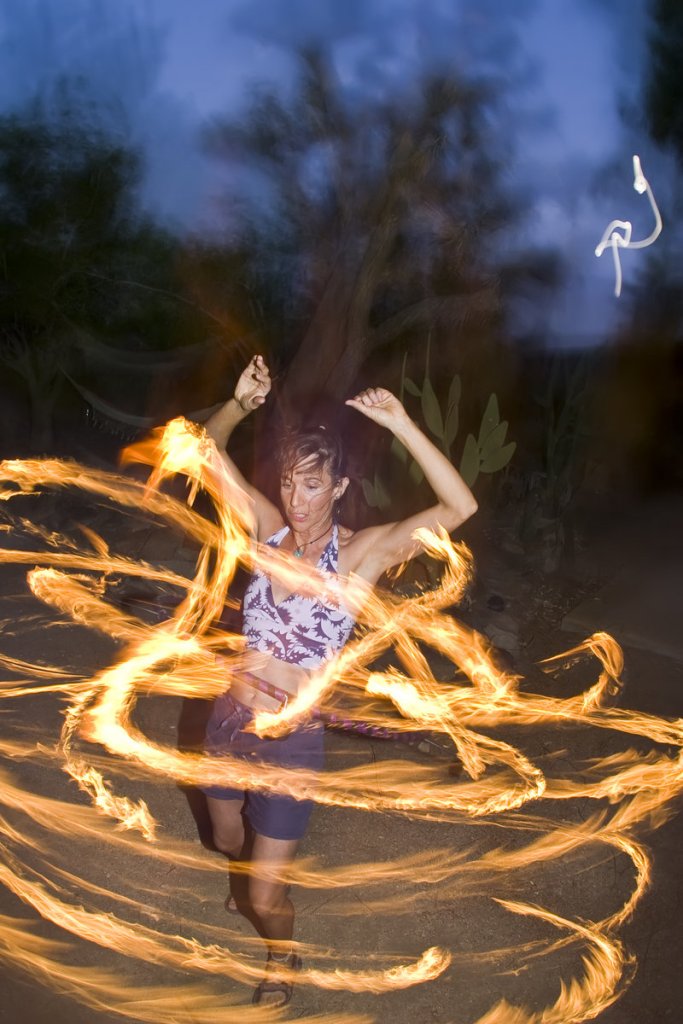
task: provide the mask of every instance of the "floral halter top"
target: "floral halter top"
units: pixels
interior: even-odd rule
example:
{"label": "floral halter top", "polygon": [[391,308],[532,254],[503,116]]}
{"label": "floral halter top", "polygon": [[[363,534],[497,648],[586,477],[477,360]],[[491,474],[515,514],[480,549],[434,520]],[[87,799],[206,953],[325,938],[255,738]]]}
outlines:
{"label": "floral halter top", "polygon": [[[270,577],[258,569],[252,576],[245,592],[243,603],[243,631],[249,648],[272,654],[277,659],[309,669],[315,668],[346,644],[354,625],[354,620],[342,603],[337,606],[322,603],[320,599],[293,592],[277,604],[274,599]],[[338,527],[334,523],[332,535],[317,564],[318,570],[336,575],[338,571]],[[278,547],[290,529],[286,526],[265,541],[270,547]]]}

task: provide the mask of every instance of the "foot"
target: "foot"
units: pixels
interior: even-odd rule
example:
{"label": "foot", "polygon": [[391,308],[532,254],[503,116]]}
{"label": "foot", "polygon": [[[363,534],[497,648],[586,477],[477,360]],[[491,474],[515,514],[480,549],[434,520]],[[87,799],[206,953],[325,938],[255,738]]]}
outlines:
{"label": "foot", "polygon": [[238,908],[235,900],[233,896],[229,894],[226,899],[224,905],[225,909],[228,913],[234,915],[240,915],[240,912]]}
{"label": "foot", "polygon": [[292,997],[293,989],[293,983],[292,973],[299,971],[302,966],[301,958],[295,953],[289,954],[282,958],[269,953],[266,965],[266,974],[264,978],[255,989],[252,999],[253,1005],[266,1005],[278,1008],[283,1007],[289,1003]]}

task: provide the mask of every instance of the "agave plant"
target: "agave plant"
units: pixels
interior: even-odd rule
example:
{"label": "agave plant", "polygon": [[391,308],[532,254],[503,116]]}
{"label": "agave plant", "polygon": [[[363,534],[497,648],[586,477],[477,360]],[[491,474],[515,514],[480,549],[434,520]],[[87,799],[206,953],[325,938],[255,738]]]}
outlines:
{"label": "agave plant", "polygon": [[[473,487],[480,473],[493,474],[504,468],[509,462],[516,448],[516,442],[506,442],[508,422],[500,420],[497,394],[491,393],[482,416],[477,437],[469,433],[466,438],[458,470],[469,487]],[[424,376],[420,386],[406,374],[407,352],[403,359],[399,397],[403,403],[406,392],[419,400],[424,423],[451,462],[452,450],[459,428],[459,410],[462,393],[462,382],[459,374],[454,374],[449,385],[445,406],[441,405],[431,382],[429,366],[430,344],[428,340]],[[365,498],[370,506],[382,509],[389,507],[390,497],[382,479],[375,473],[373,480],[363,479],[362,485]],[[424,477],[421,467],[395,437],[391,446],[392,453],[407,466],[411,480],[418,486]]]}

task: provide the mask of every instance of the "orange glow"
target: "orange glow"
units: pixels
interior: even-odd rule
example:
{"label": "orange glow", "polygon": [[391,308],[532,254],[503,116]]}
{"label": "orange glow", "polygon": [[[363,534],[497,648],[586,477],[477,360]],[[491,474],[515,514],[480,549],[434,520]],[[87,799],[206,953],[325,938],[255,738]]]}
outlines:
{"label": "orange glow", "polygon": [[[446,612],[463,594],[473,572],[470,552],[441,533],[420,532],[419,541],[444,567],[438,588],[410,599],[372,590],[360,579],[326,581],[315,568],[251,541],[252,507],[199,427],[180,419],[125,452],[126,461],[151,467],[147,483],[57,460],[5,461],[0,468],[0,491],[10,511],[13,497],[68,487],[121,508],[138,510],[194,540],[200,548],[193,579],[116,553],[89,527],[78,542],[17,518],[15,525],[35,541],[35,550],[0,548],[0,561],[26,566],[29,591],[58,617],[100,632],[118,644],[117,660],[92,675],[1,653],[0,663],[9,675],[0,686],[14,732],[0,741],[0,880],[24,905],[62,930],[70,942],[43,941],[32,934],[30,920],[0,919],[0,956],[91,1007],[141,1021],[176,1021],[179,1005],[191,1006],[193,1021],[243,1021],[242,998],[206,986],[220,978],[251,985],[262,976],[261,940],[234,931],[228,919],[218,933],[198,920],[191,934],[177,934],[161,893],[139,899],[124,886],[75,869],[91,848],[116,872],[119,864],[150,859],[160,869],[215,874],[217,895],[227,873],[227,862],[169,836],[171,822],[157,821],[147,801],[125,794],[127,780],[166,785],[230,784],[283,792],[364,814],[384,812],[460,826],[513,831],[524,844],[473,843],[467,850],[452,844],[399,857],[338,866],[303,857],[291,869],[290,881],[309,889],[348,892],[363,885],[363,900],[333,905],[339,918],[376,912],[390,918],[430,905],[442,908],[476,896],[535,924],[534,936],[516,946],[456,952],[429,944],[401,958],[391,953],[346,953],[306,944],[306,963],[296,985],[379,995],[443,978],[450,965],[457,972],[485,963],[495,976],[514,975],[571,946],[583,955],[583,972],[564,981],[554,1002],[535,1008],[498,999],[477,1024],[548,1024],[592,1019],[621,994],[634,967],[618,936],[649,884],[651,862],[637,832],[664,822],[683,785],[683,724],[610,706],[621,685],[622,657],[618,644],[602,632],[541,666],[554,673],[570,662],[594,662],[597,678],[581,692],[559,698],[527,691],[524,680],[497,668],[485,640]],[[215,626],[239,566],[265,568],[289,588],[329,594],[352,609],[361,626],[349,644],[321,668],[282,713],[257,715],[254,727],[259,734],[280,735],[312,708],[331,713],[342,698],[344,718],[400,732],[428,731],[463,762],[464,778],[450,777],[443,762],[399,757],[320,773],[207,757],[152,739],[134,722],[140,696],[208,699],[220,694],[245,664],[243,638]],[[625,902],[592,921],[580,906],[574,917],[504,894],[580,857],[599,859],[607,850],[631,861],[633,881]],[[623,748],[569,770],[558,768],[552,754],[532,757],[519,737],[569,727],[648,739],[654,746],[648,756]],[[106,586],[113,574],[176,587],[179,604],[167,620],[154,626],[112,605]],[[23,700],[58,693],[67,703],[59,735],[39,736],[19,717]],[[197,976],[192,984],[136,986],[125,975],[130,958],[158,968]],[[111,973],[70,966],[78,941],[105,947],[121,958]],[[63,799],[42,797],[23,781],[23,766],[56,772],[70,790]],[[553,817],[563,801],[595,800],[595,811],[582,821]],[[178,473],[188,479],[187,504],[160,490],[165,479]],[[192,506],[200,489],[215,503],[215,524],[200,516]],[[434,676],[427,648],[448,661],[449,672]],[[361,1014],[329,1014],[319,1020],[360,1022]],[[273,1011],[253,1009],[250,1020],[274,1020]],[[117,913],[103,912],[99,903],[107,896],[117,904]],[[389,651],[394,663],[380,671],[375,662]],[[401,900],[386,892],[386,885],[401,887]]]}

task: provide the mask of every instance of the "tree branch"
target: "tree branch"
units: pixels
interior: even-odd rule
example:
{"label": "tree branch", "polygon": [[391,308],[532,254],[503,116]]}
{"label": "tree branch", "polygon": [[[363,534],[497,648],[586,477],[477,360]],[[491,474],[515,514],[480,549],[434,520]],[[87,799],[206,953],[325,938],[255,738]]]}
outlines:
{"label": "tree branch", "polygon": [[498,308],[499,296],[494,288],[483,288],[471,294],[460,296],[430,297],[421,300],[407,307],[390,317],[380,325],[369,331],[367,336],[370,348],[375,349],[399,336],[403,332],[428,322],[447,321],[460,327],[468,318],[490,312]]}

